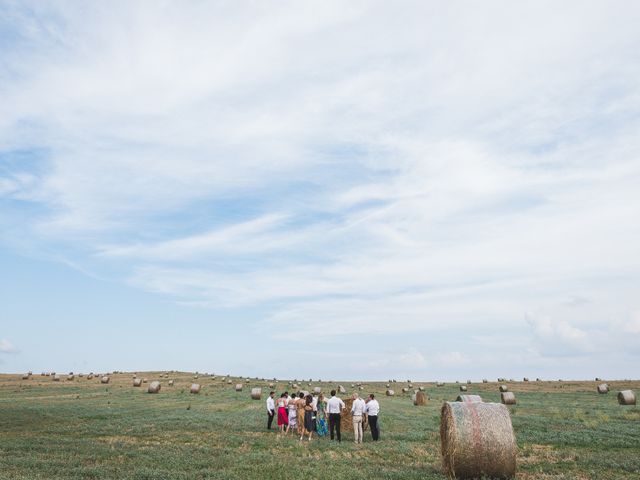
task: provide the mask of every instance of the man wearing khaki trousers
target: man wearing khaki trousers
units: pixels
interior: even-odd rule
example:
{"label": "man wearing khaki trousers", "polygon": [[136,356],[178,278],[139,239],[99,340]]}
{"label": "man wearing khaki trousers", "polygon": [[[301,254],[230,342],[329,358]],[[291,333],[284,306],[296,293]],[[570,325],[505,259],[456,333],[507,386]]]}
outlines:
{"label": "man wearing khaki trousers", "polygon": [[352,397],[353,399],[352,409],[351,409],[355,440],[355,443],[362,443],[363,439],[363,423],[364,413],[366,405],[364,400],[360,399],[357,393],[354,393]]}

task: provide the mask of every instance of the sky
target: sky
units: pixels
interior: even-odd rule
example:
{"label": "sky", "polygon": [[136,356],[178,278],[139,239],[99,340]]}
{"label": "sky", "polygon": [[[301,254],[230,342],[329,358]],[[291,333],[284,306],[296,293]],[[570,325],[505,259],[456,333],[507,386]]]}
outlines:
{"label": "sky", "polygon": [[0,0],[0,372],[184,370],[274,378],[463,380],[502,377],[581,378],[637,378],[640,355],[640,47],[640,3],[633,1],[510,2],[398,1],[25,2]]}

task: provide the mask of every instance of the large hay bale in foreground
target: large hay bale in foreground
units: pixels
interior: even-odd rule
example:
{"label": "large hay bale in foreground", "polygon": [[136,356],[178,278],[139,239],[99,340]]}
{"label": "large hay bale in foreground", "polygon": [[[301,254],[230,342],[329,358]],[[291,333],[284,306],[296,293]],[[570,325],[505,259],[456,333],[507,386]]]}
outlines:
{"label": "large hay bale in foreground", "polygon": [[385,393],[386,393],[386,396],[394,396],[395,394],[394,390],[390,389],[387,389]]}
{"label": "large hay bale in foreground", "polygon": [[636,405],[636,398],[635,393],[631,390],[625,390],[619,392],[617,397],[618,399],[618,403],[621,405]]}
{"label": "large hay bale in foreground", "polygon": [[501,392],[508,392],[508,387],[505,385],[500,385],[499,390]]}
{"label": "large hay bale in foreground", "polygon": [[237,392],[241,392],[243,388],[243,385],[241,384],[236,384],[235,387],[235,391]]}
{"label": "large hay bale in foreground", "polygon": [[252,388],[251,393],[251,399],[256,400],[260,400],[261,398],[261,394],[262,390],[263,389],[255,387],[257,388]]}
{"label": "large hay bale in foreground", "polygon": [[501,403],[507,405],[515,405],[516,403],[516,398],[513,392],[502,392],[501,395]]}
{"label": "large hay bale in foreground", "polygon": [[200,384],[196,383],[194,383],[191,385],[190,392],[192,394],[197,394],[199,393],[201,388]]}
{"label": "large hay bale in foreground", "polygon": [[142,384],[142,379],[138,378],[135,378],[133,381],[133,386],[136,387],[140,387]]}
{"label": "large hay bale in foreground", "polygon": [[516,468],[517,445],[508,409],[502,404],[474,402],[470,403],[460,402],[445,402],[441,411],[440,436],[444,470],[447,475],[460,479],[480,478],[484,476],[492,478],[511,478],[515,476]]}
{"label": "large hay bale in foreground", "polygon": [[108,376],[105,376],[101,377],[101,383],[104,384],[108,384],[110,380],[110,377]]}
{"label": "large hay bale in foreground", "polygon": [[414,406],[423,406],[427,404],[427,398],[425,393],[421,391],[418,391],[414,393],[413,398],[413,402]]}
{"label": "large hay bale in foreground", "polygon": [[609,392],[609,389],[608,384],[599,384],[597,388],[598,393],[603,394],[605,394]]}
{"label": "large hay bale in foreground", "polygon": [[158,394],[161,389],[161,385],[159,381],[153,381],[149,384],[148,389],[148,393],[156,394],[157,392]]}

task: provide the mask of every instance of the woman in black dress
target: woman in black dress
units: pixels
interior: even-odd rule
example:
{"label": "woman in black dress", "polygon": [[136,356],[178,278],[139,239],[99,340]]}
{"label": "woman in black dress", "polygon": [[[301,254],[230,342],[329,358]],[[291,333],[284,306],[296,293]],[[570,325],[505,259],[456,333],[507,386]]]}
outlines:
{"label": "woman in black dress", "polygon": [[312,437],[312,434],[315,429],[315,421],[313,409],[313,398],[310,394],[305,397],[304,415],[304,419],[303,432],[300,438],[301,442],[303,439],[305,434],[308,434],[308,440],[310,441]]}

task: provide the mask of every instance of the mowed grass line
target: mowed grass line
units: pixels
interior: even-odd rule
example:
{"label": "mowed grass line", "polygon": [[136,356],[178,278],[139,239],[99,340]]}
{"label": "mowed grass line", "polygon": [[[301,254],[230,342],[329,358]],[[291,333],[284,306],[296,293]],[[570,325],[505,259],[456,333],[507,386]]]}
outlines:
{"label": "mowed grass line", "polygon": [[[439,424],[442,401],[455,399],[460,389],[453,383],[440,388],[424,383],[430,398],[426,407],[413,407],[410,394],[399,394],[402,384],[397,384],[395,397],[384,397],[385,383],[370,383],[362,393],[375,392],[381,403],[382,442],[372,443],[367,431],[364,446],[353,445],[353,432],[344,432],[342,445],[316,438],[309,444],[265,430],[264,395],[269,390],[265,382],[253,381],[241,392],[234,392],[233,385],[243,380],[233,379],[231,386],[218,379],[201,378],[193,380],[193,374],[172,374],[177,386],[168,387],[165,379],[159,395],[146,394],[146,385],[134,389],[130,374],[113,375],[109,386],[82,377],[70,382],[52,382],[49,378],[36,376],[24,382],[17,376],[0,375],[0,479],[240,479],[253,478],[276,479],[302,475],[307,478],[443,479],[440,458]],[[519,400],[511,410],[519,448],[518,478],[596,478],[607,479],[640,478],[640,409],[618,406],[614,395],[619,387],[639,389],[640,382],[610,383],[613,391],[607,395],[595,394],[595,382],[531,382],[508,384]],[[498,383],[469,385],[469,393],[478,393],[487,401],[499,401]],[[250,386],[263,386],[263,401],[252,401],[249,397]],[[190,395],[188,386],[196,380],[204,387],[199,395]],[[140,375],[156,380],[158,373],[146,372]],[[318,383],[326,391],[338,384]],[[278,384],[277,391],[289,388],[285,383]]]}

